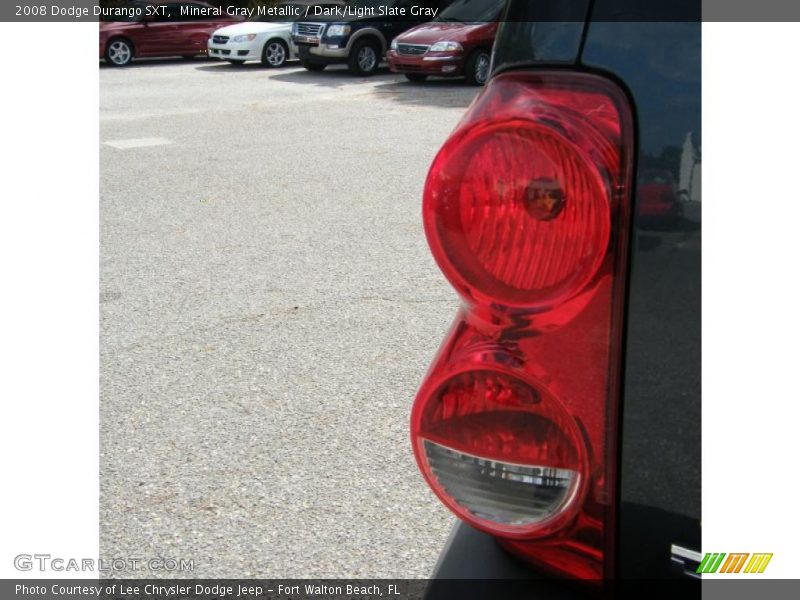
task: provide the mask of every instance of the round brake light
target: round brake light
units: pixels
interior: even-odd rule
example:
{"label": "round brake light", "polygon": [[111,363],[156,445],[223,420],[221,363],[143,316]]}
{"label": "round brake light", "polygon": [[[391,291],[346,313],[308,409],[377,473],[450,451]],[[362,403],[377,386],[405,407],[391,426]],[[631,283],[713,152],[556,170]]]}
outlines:
{"label": "round brake light", "polygon": [[474,125],[451,138],[434,161],[426,181],[424,207],[426,233],[437,261],[456,288],[473,301],[542,310],[572,297],[585,288],[600,268],[608,247],[611,228],[610,189],[602,164],[609,153],[607,137],[587,135],[585,127],[576,127],[572,121],[581,117],[543,112],[528,119],[487,119]]}

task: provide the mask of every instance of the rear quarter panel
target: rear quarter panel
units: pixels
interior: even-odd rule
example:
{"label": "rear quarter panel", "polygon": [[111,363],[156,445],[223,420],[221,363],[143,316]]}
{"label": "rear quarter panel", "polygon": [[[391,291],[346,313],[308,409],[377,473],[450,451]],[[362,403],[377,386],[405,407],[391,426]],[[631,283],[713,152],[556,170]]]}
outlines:
{"label": "rear quarter panel", "polygon": [[[625,363],[621,464],[620,563],[622,576],[642,577],[660,573],[669,565],[670,544],[676,543],[700,550],[701,476],[700,462],[701,424],[701,207],[700,187],[701,107],[700,24],[695,22],[633,22],[593,21],[587,28],[581,62],[585,68],[601,71],[619,80],[629,91],[635,110],[638,136],[637,169],[663,169],[672,173],[684,204],[684,217],[643,226],[635,222],[632,235]],[[595,11],[612,8],[611,0],[596,0]],[[647,201],[646,194],[636,194],[637,205]]]}

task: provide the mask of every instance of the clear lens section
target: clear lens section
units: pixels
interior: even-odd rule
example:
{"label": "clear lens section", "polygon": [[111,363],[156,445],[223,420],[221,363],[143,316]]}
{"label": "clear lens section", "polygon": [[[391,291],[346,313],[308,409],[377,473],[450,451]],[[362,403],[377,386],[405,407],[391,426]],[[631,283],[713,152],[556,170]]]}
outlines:
{"label": "clear lens section", "polygon": [[569,502],[578,485],[579,473],[573,470],[531,465],[522,465],[500,462],[462,453],[425,439],[423,443],[426,458],[433,474],[444,491],[460,506],[478,518],[512,527],[527,527],[539,523],[556,514]]}
{"label": "clear lens section", "polygon": [[348,35],[350,32],[350,26],[342,24],[332,24],[334,25],[329,25],[325,35],[328,37],[335,37]]}
{"label": "clear lens section", "polygon": [[462,51],[463,47],[458,42],[452,41],[439,41],[430,46],[429,51],[434,52],[451,52]]}

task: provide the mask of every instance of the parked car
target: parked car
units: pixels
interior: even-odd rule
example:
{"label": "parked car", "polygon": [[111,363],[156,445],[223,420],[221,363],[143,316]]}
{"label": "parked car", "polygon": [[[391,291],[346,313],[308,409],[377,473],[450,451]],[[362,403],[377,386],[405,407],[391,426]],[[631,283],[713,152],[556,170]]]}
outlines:
{"label": "parked car", "polygon": [[306,16],[308,10],[318,7],[326,9],[345,5],[344,0],[308,1],[303,0],[283,3],[273,6],[271,12],[253,20],[226,26],[214,32],[208,43],[208,53],[210,57],[225,60],[233,64],[242,64],[247,61],[259,60],[264,66],[273,68],[283,66],[288,60],[297,58],[297,48],[291,38],[292,23],[297,20]]}
{"label": "parked car", "polygon": [[324,14],[295,23],[292,30],[292,39],[298,47],[300,61],[305,68],[312,71],[322,71],[328,64],[345,63],[355,75],[370,75],[376,72],[394,37],[416,25],[429,21],[437,15],[441,9],[447,6],[452,0],[353,0],[347,4],[347,10]]}
{"label": "parked car", "polygon": [[387,56],[390,68],[394,72],[404,74],[411,82],[421,82],[432,76],[454,77],[463,76],[470,85],[484,85],[488,78],[491,52],[498,26],[498,19],[507,0],[456,0],[431,22],[417,26],[396,37],[392,42]]}
{"label": "parked car", "polygon": [[158,2],[136,1],[128,3],[129,6],[142,8],[137,15],[124,20],[101,21],[99,27],[99,55],[109,64],[115,66],[127,66],[134,58],[183,56],[188,58],[206,53],[208,39],[217,28],[242,20],[241,18],[229,16],[223,11],[220,15],[208,16],[217,8],[204,2],[189,0],[180,2]]}
{"label": "parked car", "polygon": [[425,233],[434,259],[462,300],[453,325],[419,388],[411,413],[410,434],[415,459],[428,486],[460,520],[438,560],[428,598],[584,598],[582,587],[611,589],[605,597],[700,597],[696,571],[700,560],[701,224],[637,237],[634,216],[653,192],[646,180],[637,187],[636,171],[656,159],[677,179],[683,143],[700,146],[701,102],[700,3],[612,0],[509,0],[495,40],[490,78],[433,161],[424,186],[422,212]]}
{"label": "parked car", "polygon": [[638,177],[638,188],[639,200],[636,217],[638,226],[642,228],[657,228],[663,226],[669,226],[683,215],[683,205],[678,197],[676,179],[668,170],[642,170]]}

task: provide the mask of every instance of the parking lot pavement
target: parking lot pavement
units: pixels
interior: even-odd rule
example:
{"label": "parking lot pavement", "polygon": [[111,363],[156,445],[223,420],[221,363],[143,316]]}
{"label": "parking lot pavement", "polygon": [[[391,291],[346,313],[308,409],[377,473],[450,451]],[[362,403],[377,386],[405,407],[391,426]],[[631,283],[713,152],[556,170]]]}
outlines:
{"label": "parking lot pavement", "polygon": [[424,483],[414,463],[408,436],[408,414],[416,390],[455,313],[457,299],[439,272],[425,243],[420,216],[421,191],[429,163],[477,91],[447,80],[416,85],[388,73],[360,80],[337,68],[313,74],[294,66],[278,70],[203,61],[144,62],[122,70],[100,66],[101,338],[101,556],[106,557],[160,557],[193,559],[196,577],[423,577],[430,574],[453,520]]}

